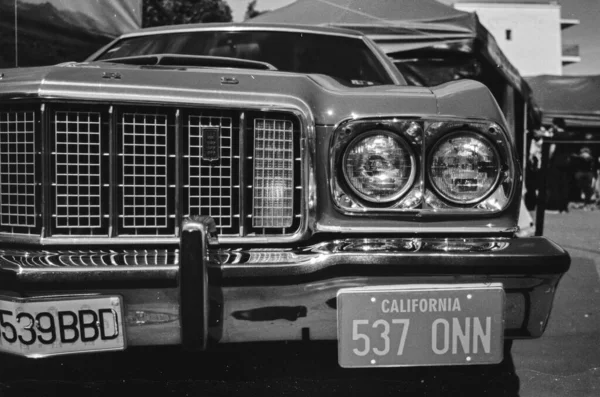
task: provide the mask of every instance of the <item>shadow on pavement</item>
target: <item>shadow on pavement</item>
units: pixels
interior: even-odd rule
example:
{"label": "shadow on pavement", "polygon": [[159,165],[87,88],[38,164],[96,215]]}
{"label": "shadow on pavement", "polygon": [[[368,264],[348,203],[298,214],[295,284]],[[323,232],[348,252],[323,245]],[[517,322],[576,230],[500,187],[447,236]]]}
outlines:
{"label": "shadow on pavement", "polygon": [[5,356],[0,364],[0,395],[24,395],[49,396],[70,394],[88,397],[109,395],[248,396],[429,396],[433,395],[456,396],[519,396],[519,380],[510,354],[506,354],[502,364],[457,367],[386,368],[378,369],[341,369],[337,363],[337,350],[335,342],[311,342],[307,343],[266,343],[220,348],[206,353],[185,353],[176,348],[133,348],[125,352],[43,359],[35,361]]}

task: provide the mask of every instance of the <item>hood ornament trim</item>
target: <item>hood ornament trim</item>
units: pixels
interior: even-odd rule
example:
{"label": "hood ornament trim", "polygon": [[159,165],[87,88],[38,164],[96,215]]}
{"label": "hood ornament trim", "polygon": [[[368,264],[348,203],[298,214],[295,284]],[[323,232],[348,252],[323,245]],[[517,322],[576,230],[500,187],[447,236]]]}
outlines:
{"label": "hood ornament trim", "polygon": [[237,78],[230,76],[223,76],[225,77],[221,77],[221,84],[225,84],[234,85],[239,84],[239,80]]}
{"label": "hood ornament trim", "polygon": [[122,76],[120,73],[116,72],[103,72],[102,78],[105,79],[121,80]]}

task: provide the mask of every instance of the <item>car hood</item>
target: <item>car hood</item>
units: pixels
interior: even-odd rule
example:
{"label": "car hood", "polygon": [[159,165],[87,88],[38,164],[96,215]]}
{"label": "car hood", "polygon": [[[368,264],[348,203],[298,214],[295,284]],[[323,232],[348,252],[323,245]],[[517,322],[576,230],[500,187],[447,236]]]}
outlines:
{"label": "car hood", "polygon": [[[170,103],[175,104],[248,108],[257,108],[263,110],[293,109],[302,111],[320,125],[334,125],[349,118],[387,116],[427,116],[443,114],[465,117],[474,117],[481,113],[481,108],[475,111],[472,106],[445,109],[439,95],[452,97],[465,90],[465,84],[433,89],[421,87],[388,85],[382,86],[348,87],[325,75],[228,68],[198,68],[126,65],[103,62],[67,63],[54,66],[0,70],[0,99],[31,97],[118,102]],[[482,87],[479,83],[471,82],[471,88],[480,91]]]}
{"label": "car hood", "polygon": [[348,88],[325,76],[255,70],[235,69],[147,67],[131,65],[122,65],[98,62],[85,64],[71,63],[48,67],[3,70],[4,76],[0,83],[0,95],[5,98],[9,96],[19,96],[107,101],[132,101],[158,103],[182,103],[192,105],[227,105],[243,107],[256,107],[269,109],[294,108],[310,112],[317,124],[334,124],[343,119],[365,114],[395,114],[399,112],[416,115],[436,112],[435,100],[430,90],[421,88],[392,86],[380,87]]}

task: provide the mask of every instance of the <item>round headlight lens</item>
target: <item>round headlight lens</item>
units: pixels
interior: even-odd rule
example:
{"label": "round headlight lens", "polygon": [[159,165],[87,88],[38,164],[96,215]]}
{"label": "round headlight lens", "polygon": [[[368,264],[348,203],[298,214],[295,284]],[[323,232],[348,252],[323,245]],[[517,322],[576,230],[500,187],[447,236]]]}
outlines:
{"label": "round headlight lens", "polygon": [[343,169],[346,180],[349,185],[359,197],[372,202],[389,202],[397,199],[409,189],[415,177],[415,158],[411,149],[404,140],[391,133],[383,131],[379,131],[362,135],[349,144],[343,159]]}
{"label": "round headlight lens", "polygon": [[430,181],[437,192],[447,200],[460,204],[470,204],[480,201],[486,197],[496,185],[500,174],[500,161],[498,152],[492,143],[483,136],[467,132],[458,132],[441,139],[435,146],[430,155]]}

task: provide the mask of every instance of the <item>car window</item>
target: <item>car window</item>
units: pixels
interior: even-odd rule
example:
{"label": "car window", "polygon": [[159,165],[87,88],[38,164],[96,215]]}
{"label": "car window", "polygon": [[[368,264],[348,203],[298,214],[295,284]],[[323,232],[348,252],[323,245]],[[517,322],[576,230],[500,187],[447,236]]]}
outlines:
{"label": "car window", "polygon": [[283,71],[303,73],[318,73],[328,75],[347,85],[354,86],[362,86],[392,84],[392,80],[378,59],[364,42],[358,38],[297,32],[257,31],[230,32],[219,31],[164,33],[123,39],[119,41],[101,55],[95,60],[107,60],[114,58],[159,54],[173,54],[230,57],[266,62]]}

